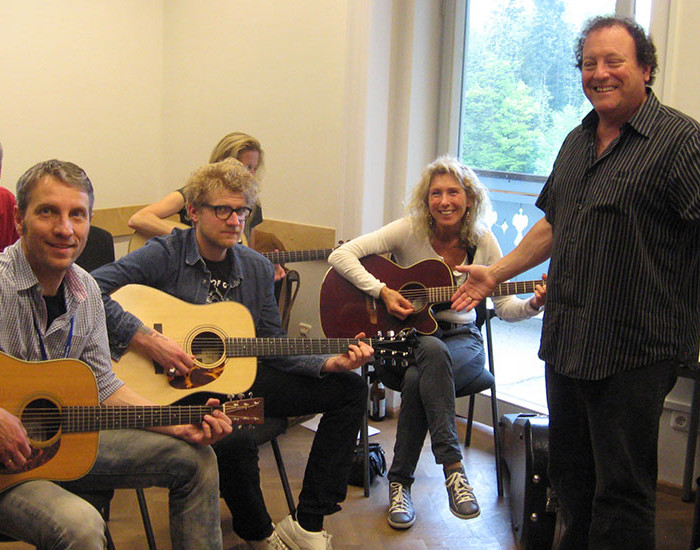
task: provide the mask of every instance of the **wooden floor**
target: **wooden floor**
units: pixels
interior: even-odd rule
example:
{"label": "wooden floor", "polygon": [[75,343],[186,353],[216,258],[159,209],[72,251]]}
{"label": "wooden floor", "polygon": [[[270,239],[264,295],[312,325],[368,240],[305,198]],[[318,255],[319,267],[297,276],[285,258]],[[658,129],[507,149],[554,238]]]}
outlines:
{"label": "wooden floor", "polygon": [[[369,498],[364,497],[362,488],[351,486],[341,512],[327,518],[325,527],[333,536],[332,543],[335,550],[421,550],[516,549],[512,533],[507,498],[497,498],[496,482],[491,433],[487,427],[475,430],[471,447],[465,451],[465,461],[470,482],[474,487],[482,512],[479,517],[469,520],[458,519],[449,512],[441,469],[433,462],[428,440],[425,445],[412,492],[417,516],[415,525],[407,531],[397,531],[389,527],[385,519],[388,485],[386,478],[378,478],[373,484]],[[689,548],[693,505],[680,501],[679,488],[662,488],[658,493],[657,536],[659,549],[685,550]],[[134,490],[119,490],[114,498],[109,525],[117,550],[147,549]],[[295,426],[279,440],[294,493],[298,495],[307,455],[314,433],[301,426]],[[277,522],[288,513],[270,446],[265,444],[260,451],[263,476],[263,489],[271,516]],[[159,488],[145,490],[159,550],[171,549],[168,533],[167,493]],[[380,441],[390,462],[396,426],[394,418],[373,424],[381,430],[371,441]],[[232,532],[229,511],[221,500],[222,529],[224,536],[224,549],[244,550],[248,547]],[[20,542],[0,545],[1,550],[17,550],[30,548]],[[459,423],[460,435],[464,435],[464,422]]]}

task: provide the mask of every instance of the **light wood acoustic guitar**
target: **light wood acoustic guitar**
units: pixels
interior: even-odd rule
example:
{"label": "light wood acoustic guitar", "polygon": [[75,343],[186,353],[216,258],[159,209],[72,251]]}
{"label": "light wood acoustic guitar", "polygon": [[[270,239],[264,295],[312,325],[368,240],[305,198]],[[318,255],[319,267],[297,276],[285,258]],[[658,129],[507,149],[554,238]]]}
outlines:
{"label": "light wood acoustic guitar", "polygon": [[44,479],[63,481],[76,479],[86,474],[95,462],[98,446],[98,431],[105,430],[167,426],[181,424],[200,423],[205,414],[210,414],[216,409],[222,410],[236,424],[257,424],[263,421],[263,398],[236,400],[224,403],[220,407],[202,406],[99,406],[97,384],[91,368],[79,360],[71,359],[31,362],[16,359],[0,352],[0,378],[2,382],[0,406],[21,420],[30,440],[32,455],[21,471],[9,470],[4,464],[0,464],[0,492],[27,480]]}
{"label": "light wood acoustic guitar", "polygon": [[[280,264],[321,260],[326,260],[336,248],[322,248],[318,249],[292,250],[271,251],[269,252],[260,252],[263,256],[267,258],[274,264]],[[131,252],[143,246],[149,238],[136,231],[132,236],[128,245],[128,251]],[[188,229],[189,227],[180,223],[173,223],[173,227]],[[248,244],[244,241],[243,244]]]}
{"label": "light wood acoustic guitar", "polygon": [[[355,338],[318,339],[302,338],[256,338],[253,319],[246,307],[236,302],[227,301],[202,305],[190,304],[163,292],[143,285],[126,285],[111,295],[123,308],[136,316],[147,326],[177,341],[187,353],[194,356],[195,365],[187,376],[167,376],[161,367],[146,356],[132,351],[125,353],[119,361],[112,364],[118,377],[141,394],[157,403],[170,403],[193,393],[206,392],[233,394],[244,392],[252,386],[257,370],[257,357],[294,355],[337,354],[346,352],[350,344],[358,342]],[[376,360],[402,361],[407,359],[412,349],[412,335],[407,332],[395,336],[361,339],[374,348]]]}
{"label": "light wood acoustic guitar", "polygon": [[[450,302],[452,296],[459,286],[454,284],[452,273],[448,265],[437,259],[427,259],[405,268],[382,256],[370,255],[359,260],[365,269],[411,302],[415,312],[403,321],[388,312],[381,298],[375,298],[361,291],[332,268],[326,274],[322,283],[320,295],[320,318],[324,334],[329,337],[343,337],[360,332],[400,331],[407,328],[414,328],[421,334],[432,334],[437,328],[437,323],[431,310],[433,304]],[[499,283],[491,296],[533,293],[537,285],[545,284],[541,279],[533,281]]]}

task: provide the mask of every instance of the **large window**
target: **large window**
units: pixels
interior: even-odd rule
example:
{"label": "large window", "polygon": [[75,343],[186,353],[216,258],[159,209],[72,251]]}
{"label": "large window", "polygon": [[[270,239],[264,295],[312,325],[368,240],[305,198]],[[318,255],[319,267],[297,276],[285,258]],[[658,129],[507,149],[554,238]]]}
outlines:
{"label": "large window", "polygon": [[[542,214],[534,205],[565,136],[576,126],[591,108],[582,91],[579,71],[574,65],[574,44],[584,21],[594,15],[614,13],[633,16],[648,29],[650,20],[651,0],[625,0],[469,0],[464,11],[464,41],[459,116],[458,157],[475,170],[489,190],[493,206],[490,223],[504,253],[513,249]],[[494,322],[499,395],[541,410],[546,407],[542,364],[536,357],[541,319],[508,325],[499,321]],[[520,275],[519,280],[537,279],[548,268],[545,264]]]}

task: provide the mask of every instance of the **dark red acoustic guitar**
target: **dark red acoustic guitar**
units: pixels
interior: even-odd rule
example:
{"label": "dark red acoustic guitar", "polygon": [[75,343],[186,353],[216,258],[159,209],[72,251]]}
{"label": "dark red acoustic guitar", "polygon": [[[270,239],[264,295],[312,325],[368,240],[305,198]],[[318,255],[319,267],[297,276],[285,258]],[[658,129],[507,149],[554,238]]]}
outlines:
{"label": "dark red acoustic guitar", "polygon": [[[431,335],[438,327],[430,309],[433,304],[450,302],[452,296],[459,287],[454,284],[452,273],[448,265],[437,259],[427,259],[405,268],[381,256],[371,255],[360,260],[365,269],[393,289],[397,290],[414,305],[415,313],[402,321],[388,312],[381,298],[374,298],[360,290],[332,268],[327,272],[321,287],[320,298],[320,317],[324,334],[329,338],[349,337],[360,332],[371,333],[392,331],[397,332],[405,328],[415,328],[417,332]],[[543,280],[500,283],[491,296],[533,293],[537,285],[544,284]]]}

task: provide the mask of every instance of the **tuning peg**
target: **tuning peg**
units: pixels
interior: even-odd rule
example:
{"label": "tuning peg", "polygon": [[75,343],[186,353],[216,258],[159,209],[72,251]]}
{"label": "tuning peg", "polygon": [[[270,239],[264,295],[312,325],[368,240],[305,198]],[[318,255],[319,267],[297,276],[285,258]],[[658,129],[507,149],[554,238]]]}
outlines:
{"label": "tuning peg", "polygon": [[382,339],[383,338],[383,334],[382,331],[377,331],[377,337],[378,339]]}
{"label": "tuning peg", "polygon": [[389,330],[391,331],[388,331],[387,335],[389,338],[393,338],[395,336],[395,332],[393,330]]}

